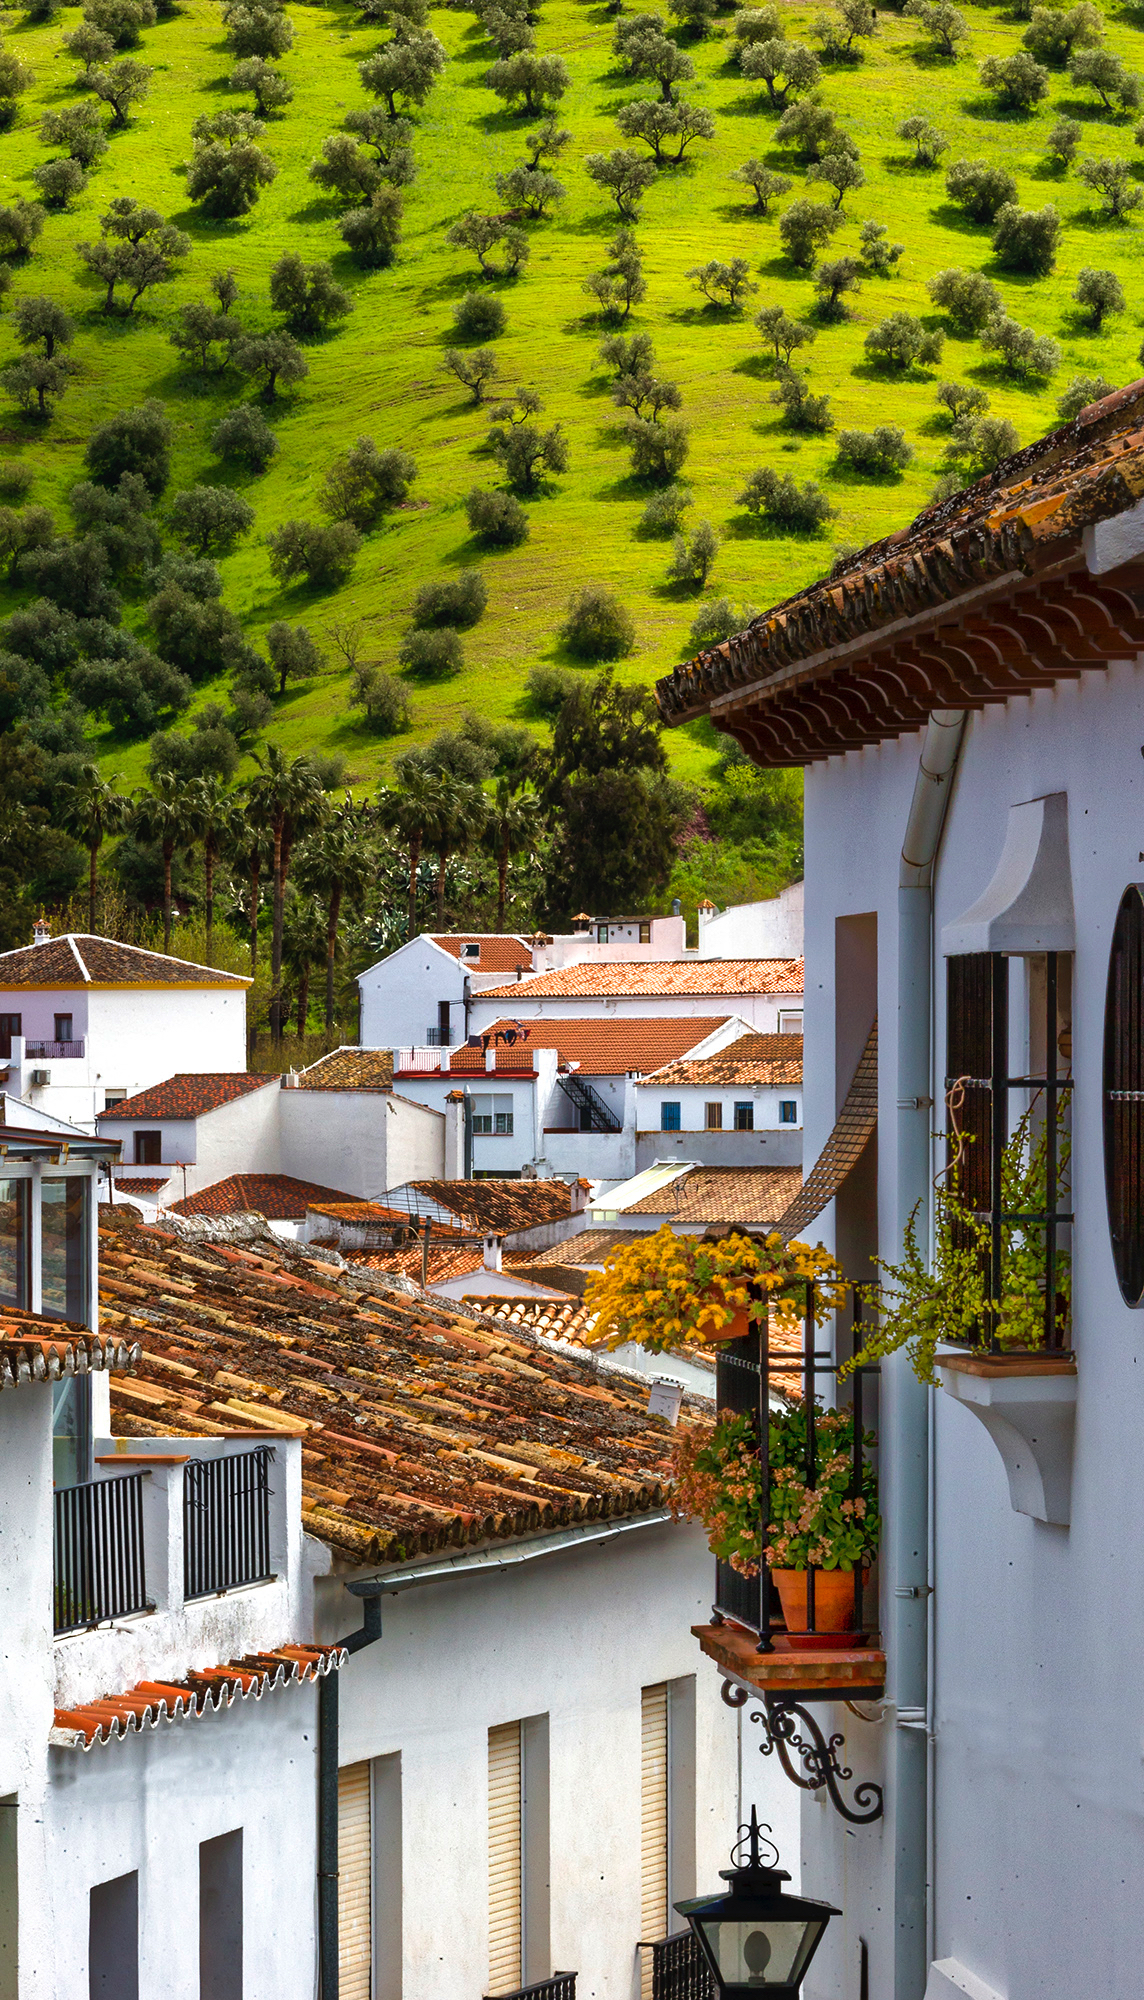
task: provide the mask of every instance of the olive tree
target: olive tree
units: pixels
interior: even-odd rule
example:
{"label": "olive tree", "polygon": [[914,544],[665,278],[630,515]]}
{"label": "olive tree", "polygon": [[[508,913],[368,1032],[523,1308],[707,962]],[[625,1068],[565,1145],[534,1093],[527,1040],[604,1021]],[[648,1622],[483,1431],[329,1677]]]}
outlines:
{"label": "olive tree", "polygon": [[781,476],[768,466],[751,473],[737,501],[750,514],[778,526],[802,532],[818,532],[837,513],[827,497],[812,480],[800,487],[791,475]]}
{"label": "olive tree", "polygon": [[1050,83],[1049,72],[1025,50],[1019,50],[1006,57],[990,57],[980,66],[979,79],[985,88],[996,94],[1002,107],[1027,113],[1047,95]]}
{"label": "olive tree", "polygon": [[1114,272],[1084,267],[1079,273],[1072,297],[1086,312],[1090,326],[1094,332],[1101,332],[1107,315],[1123,313],[1126,309],[1126,300],[1120,280]]}
{"label": "olive tree", "polygon": [[1108,157],[1082,159],[1077,169],[1078,178],[1100,196],[1103,211],[1111,220],[1120,221],[1144,203],[1144,190],[1137,185],[1128,162]]}
{"label": "olive tree", "polygon": [[1062,224],[1058,211],[1050,204],[1037,211],[1021,209],[1016,203],[1005,203],[994,217],[993,250],[1003,267],[1042,276],[1047,275],[1054,267]]}
{"label": "olive tree", "polygon": [[905,312],[898,312],[890,315],[866,334],[864,346],[867,353],[877,364],[899,371],[904,371],[914,366],[933,365],[940,361],[943,345],[942,332],[928,330],[919,319]]}
{"label": "olive tree", "polygon": [[787,255],[799,268],[812,269],[820,251],[827,246],[844,219],[834,208],[802,196],[792,203],[780,217],[779,232]]}
{"label": "olive tree", "polygon": [[941,154],[948,150],[949,142],[946,136],[922,114],[912,114],[897,124],[896,136],[914,145],[914,165],[929,168],[936,166]]}
{"label": "olive tree", "polygon": [[1105,111],[1136,108],[1141,100],[1140,78],[1127,71],[1120,59],[1107,51],[1099,49],[1082,49],[1070,59],[1068,74],[1073,84],[1094,89]]}
{"label": "olive tree", "polygon": [[381,186],[375,189],[368,202],[362,206],[349,209],[340,218],[338,228],[343,240],[360,263],[373,267],[384,267],[392,262],[400,237],[404,206],[399,189],[391,186]]}
{"label": "olive tree", "polygon": [[732,171],[730,178],[751,189],[754,195],[756,210],[762,214],[769,214],[771,203],[790,191],[792,183],[788,177],[774,171],[752,157],[740,167]]}
{"label": "olive tree", "polygon": [[298,252],[287,252],[275,263],[270,275],[270,299],[272,307],[283,315],[287,328],[295,335],[318,334],[354,310],[351,294],[335,282],[330,264],[321,262],[306,266]]}
{"label": "olive tree", "polygon": [[1008,371],[1025,379],[1034,375],[1048,378],[1059,366],[1061,357],[1059,345],[1047,336],[1038,335],[1033,328],[1023,327],[1009,316],[1001,315],[991,321],[981,332],[981,344],[988,351],[996,353]]}
{"label": "olive tree", "polygon": [[507,104],[530,116],[538,115],[552,102],[558,102],[570,87],[571,79],[565,63],[558,56],[539,56],[529,51],[522,51],[492,65],[485,75],[486,85]]}
{"label": "olive tree", "polygon": [[592,181],[607,192],[614,201],[621,217],[628,221],[635,220],[643,196],[658,177],[658,170],[653,160],[644,158],[632,148],[617,148],[606,154],[590,154],[583,159],[584,170]]}
{"label": "olive tree", "polygon": [[964,209],[974,221],[991,222],[1002,205],[1016,201],[1018,190],[1015,178],[1004,168],[986,161],[972,161],[963,159],[951,164],[946,175],[946,189],[951,199]]}
{"label": "olive tree", "polygon": [[868,475],[891,475],[900,473],[913,459],[914,453],[900,426],[892,424],[877,425],[871,432],[846,429],[837,434],[837,455],[856,471]]}
{"label": "olive tree", "polygon": [[915,18],[937,52],[949,58],[956,58],[960,48],[969,38],[969,27],[964,15],[947,0],[907,0],[902,12]]}
{"label": "olive tree", "polygon": [[749,42],[741,49],[740,66],[745,77],[765,84],[769,102],[777,108],[782,108],[792,99],[813,90],[820,82],[821,70],[818,58],[805,45],[776,38],[761,42]]}
{"label": "olive tree", "polygon": [[952,268],[941,271],[928,281],[926,288],[933,303],[947,313],[952,324],[960,333],[976,334],[1004,309],[999,290],[983,273]]}

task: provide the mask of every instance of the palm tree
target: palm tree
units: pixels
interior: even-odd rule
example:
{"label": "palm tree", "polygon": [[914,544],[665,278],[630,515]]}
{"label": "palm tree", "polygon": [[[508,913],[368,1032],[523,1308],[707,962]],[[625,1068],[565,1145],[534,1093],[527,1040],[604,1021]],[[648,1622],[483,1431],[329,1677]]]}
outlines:
{"label": "palm tree", "polygon": [[169,776],[157,778],[151,790],[136,794],[131,804],[131,829],[140,840],[160,845],[163,866],[163,898],[164,952],[170,953],[172,910],[172,865],[175,848],[188,845],[195,839],[198,829],[194,798],[190,787]]}
{"label": "palm tree", "polygon": [[272,846],[273,896],[270,1022],[272,1039],[277,1043],[282,1039],[281,982],[285,891],[292,848],[296,837],[318,822],[325,802],[318,773],[305,755],[289,761],[277,744],[269,743],[264,760],[255,753],[260,773],[245,785],[250,819],[268,835]]}
{"label": "palm tree", "polygon": [[[283,928],[283,961],[293,980],[296,1003],[296,1031],[300,1039],[305,1036],[308,1013],[310,978],[313,967],[322,960],[325,950],[325,924],[321,913],[307,900],[293,896],[285,912]],[[288,1004],[283,1005],[284,1021],[288,1016]]]}
{"label": "palm tree", "polygon": [[333,1035],[335,968],[338,924],[344,899],[357,905],[374,875],[374,861],[362,838],[370,811],[365,801],[356,807],[348,794],[344,806],[335,810],[328,823],[310,835],[299,852],[295,878],[306,892],[324,900],[326,908],[326,962],[325,1027],[328,1041]]}
{"label": "palm tree", "polygon": [[129,800],[101,778],[96,767],[89,763],[82,766],[76,780],[59,787],[59,816],[64,829],[73,834],[87,848],[89,859],[89,932],[95,932],[97,858],[105,836],[122,832],[127,825],[131,807]]}
{"label": "palm tree", "polygon": [[214,886],[217,863],[224,850],[235,841],[243,824],[244,816],[237,810],[235,800],[217,775],[212,774],[195,779],[189,787],[198,838],[204,848],[206,959],[208,965],[213,965]]}
{"label": "palm tree", "polygon": [[416,933],[417,878],[422,848],[431,837],[436,823],[437,797],[437,781],[434,775],[413,769],[401,791],[379,788],[377,799],[378,820],[381,827],[395,834],[409,853],[409,873],[407,937],[412,940]]}
{"label": "palm tree", "polygon": [[530,848],[539,836],[542,824],[538,803],[532,794],[517,794],[508,778],[500,777],[485,829],[485,842],[496,861],[498,880],[497,930],[503,931],[506,919],[507,873],[511,856]]}
{"label": "palm tree", "polygon": [[436,897],[438,929],[443,929],[446,866],[450,855],[459,848],[464,849],[482,833],[488,814],[488,803],[479,785],[457,779],[447,772],[437,777],[437,800],[435,822],[426,839],[438,862]]}

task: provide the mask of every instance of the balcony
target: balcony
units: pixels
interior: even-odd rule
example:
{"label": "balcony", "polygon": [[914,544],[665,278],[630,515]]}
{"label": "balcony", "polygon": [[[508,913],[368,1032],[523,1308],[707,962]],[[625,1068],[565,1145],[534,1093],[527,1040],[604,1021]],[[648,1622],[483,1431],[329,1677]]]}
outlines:
{"label": "balcony", "polygon": [[271,1466],[277,1447],[267,1444],[250,1448],[249,1439],[240,1447],[220,1441],[210,1457],[149,1451],[100,1455],[95,1481],[57,1490],[54,1496],[54,1629],[57,1637],[89,1631],[114,1620],[148,1612],[177,1610],[196,1601],[274,1580]]}
{"label": "balcony", "polygon": [[496,1996],[486,1996],[486,2000],[576,2000],[576,1990],[577,1972],[555,1972],[546,1980],[516,1989],[510,1993]]}
{"label": "balcony", "polygon": [[69,1041],[37,1040],[28,1039],[25,1044],[25,1055],[28,1060],[44,1060],[83,1059],[85,1052],[85,1043],[82,1039]]}
{"label": "balcony", "polygon": [[[650,1967],[644,1962],[642,1985],[650,2000],[716,2000],[714,1981],[701,1953],[693,1931],[689,1929],[650,1943],[640,1942],[641,1953],[650,1953]],[[646,1975],[650,1968],[650,1991]]]}

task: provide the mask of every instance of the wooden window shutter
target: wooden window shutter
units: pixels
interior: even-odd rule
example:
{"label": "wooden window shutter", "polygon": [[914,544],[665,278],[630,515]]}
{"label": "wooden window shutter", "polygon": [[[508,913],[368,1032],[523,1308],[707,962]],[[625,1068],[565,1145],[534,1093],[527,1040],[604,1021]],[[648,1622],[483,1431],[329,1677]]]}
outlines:
{"label": "wooden window shutter", "polygon": [[489,1805],[489,1992],[494,1995],[512,1992],[521,1985],[522,1933],[522,1790],[521,1729],[518,1721],[488,1730]]}
{"label": "wooden window shutter", "polygon": [[[660,1684],[641,1690],[642,1743],[641,1782],[641,1938],[649,1942],[665,1937],[669,1932],[668,1889],[669,1804],[668,1799],[668,1685]],[[651,1954],[645,1954],[645,1977],[650,1978]]]}
{"label": "wooden window shutter", "polygon": [[1104,1147],[1108,1218],[1115,1269],[1124,1301],[1134,1309],[1144,1303],[1144,892],[1134,884],[1125,891],[1118,912],[1111,945],[1106,999],[1103,1076]]}
{"label": "wooden window shutter", "polygon": [[338,1838],[339,1986],[340,2000],[371,2000],[371,1766],[367,1760],[340,1769],[338,1781]]}

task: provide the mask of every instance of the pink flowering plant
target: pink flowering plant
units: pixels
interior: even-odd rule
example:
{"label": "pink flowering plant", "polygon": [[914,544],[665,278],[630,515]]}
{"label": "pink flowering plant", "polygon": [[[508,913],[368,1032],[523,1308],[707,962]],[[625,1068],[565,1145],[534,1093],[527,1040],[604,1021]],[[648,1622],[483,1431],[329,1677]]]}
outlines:
{"label": "pink flowering plant", "polygon": [[[853,1418],[848,1411],[815,1409],[817,1485],[810,1489],[805,1482],[805,1418],[802,1403],[790,1401],[770,1414],[770,1500],[766,1558],[770,1568],[805,1570],[809,1565],[849,1571],[869,1564],[877,1550],[880,1532],[876,1473],[868,1458],[863,1459],[861,1494],[852,1495]],[[674,1511],[703,1521],[712,1552],[744,1576],[758,1575],[762,1551],[761,1473],[753,1417],[723,1412],[712,1430],[691,1430],[677,1443]]]}

